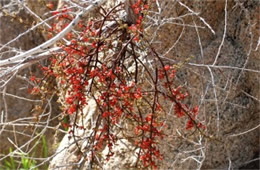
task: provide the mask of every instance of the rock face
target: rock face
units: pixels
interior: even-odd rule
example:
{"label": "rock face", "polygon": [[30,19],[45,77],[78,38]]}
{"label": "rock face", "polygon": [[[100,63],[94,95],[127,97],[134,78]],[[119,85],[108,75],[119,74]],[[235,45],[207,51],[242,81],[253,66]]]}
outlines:
{"label": "rock face", "polygon": [[[225,15],[225,1],[192,1],[180,3],[176,2],[175,4],[169,1],[165,1],[161,8],[161,27],[158,31],[156,25],[150,34],[154,35],[153,43],[169,63],[176,64],[189,59],[179,70],[177,83],[184,85],[189,91],[193,98],[189,102],[196,104],[200,106],[200,119],[205,121],[207,125],[207,134],[217,137],[213,139],[201,136],[193,137],[183,132],[182,141],[176,131],[180,125],[176,127],[176,121],[173,117],[169,122],[169,131],[172,135],[172,139],[168,138],[162,146],[166,158],[162,168],[189,169],[200,167],[204,169],[225,169],[229,167],[237,168],[254,157],[255,154],[259,153],[259,85],[259,66],[260,62],[259,53],[259,2],[253,1],[228,1],[226,8],[227,13]],[[247,133],[241,133],[253,128],[253,130]],[[206,22],[212,27],[207,27]],[[184,136],[188,140],[183,140]],[[193,138],[194,142],[189,141]],[[224,42],[223,35],[225,33]],[[215,63],[216,56],[218,56]],[[251,71],[250,69],[258,71]]]}

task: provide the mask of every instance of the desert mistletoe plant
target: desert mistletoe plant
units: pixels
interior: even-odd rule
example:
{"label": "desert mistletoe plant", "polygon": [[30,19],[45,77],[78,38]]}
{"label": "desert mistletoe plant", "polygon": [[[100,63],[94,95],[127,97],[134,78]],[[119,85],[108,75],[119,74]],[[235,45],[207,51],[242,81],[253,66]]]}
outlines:
{"label": "desert mistletoe plant", "polygon": [[[96,119],[86,145],[83,147],[77,144],[79,151],[79,156],[90,162],[91,166],[101,166],[100,161],[109,161],[110,157],[114,155],[113,149],[117,140],[128,139],[136,148],[136,167],[147,167],[156,168],[159,160],[163,158],[158,145],[165,135],[163,130],[166,126],[165,121],[165,114],[169,112],[169,108],[165,107],[166,102],[174,103],[174,108],[172,112],[179,118],[186,119],[186,124],[183,125],[186,130],[196,130],[202,132],[204,126],[196,118],[199,112],[198,106],[191,107],[185,103],[185,99],[190,95],[180,86],[176,86],[175,79],[176,68],[164,62],[154,48],[148,41],[143,28],[143,24],[149,4],[147,1],[139,0],[131,5],[131,9],[136,20],[133,22],[129,22],[121,18],[124,10],[124,4],[120,3],[112,8],[108,9],[101,7],[96,11],[97,13],[95,17],[81,17],[78,22],[73,31],[67,33],[65,37],[67,41],[59,41],[55,44],[61,49],[59,52],[53,52],[50,60],[51,64],[48,67],[42,66],[45,76],[41,82],[34,77],[30,79],[39,85],[33,89],[31,93],[44,93],[49,92],[54,89],[60,97],[64,116],[70,115],[71,119],[69,123],[63,123],[64,126],[69,127],[69,132],[71,136],[77,143],[80,139],[75,132],[77,128],[87,132],[89,129],[83,121],[79,121],[84,115],[84,109],[88,104],[90,98],[94,99],[97,106],[95,115]],[[49,38],[56,36],[65,29],[75,18],[76,9],[66,7],[66,4],[64,8],[58,11],[53,11],[52,15],[56,17],[56,21],[48,31]],[[105,160],[102,159],[101,152],[108,146],[108,150]],[[51,89],[49,85],[52,80],[57,80],[57,87]],[[53,8],[53,4],[48,4],[49,8]],[[84,153],[87,149],[91,154]]]}

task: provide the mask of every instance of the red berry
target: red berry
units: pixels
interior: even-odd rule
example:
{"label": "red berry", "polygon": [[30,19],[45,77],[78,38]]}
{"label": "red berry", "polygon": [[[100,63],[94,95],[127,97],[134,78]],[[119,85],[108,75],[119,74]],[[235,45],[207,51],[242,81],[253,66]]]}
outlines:
{"label": "red berry", "polygon": [[165,65],[164,67],[165,71],[167,71],[171,68],[170,67],[169,65]]}
{"label": "red berry", "polygon": [[46,7],[50,8],[48,9],[53,9],[54,7],[55,6],[51,3],[47,3],[49,4],[46,4]]}

